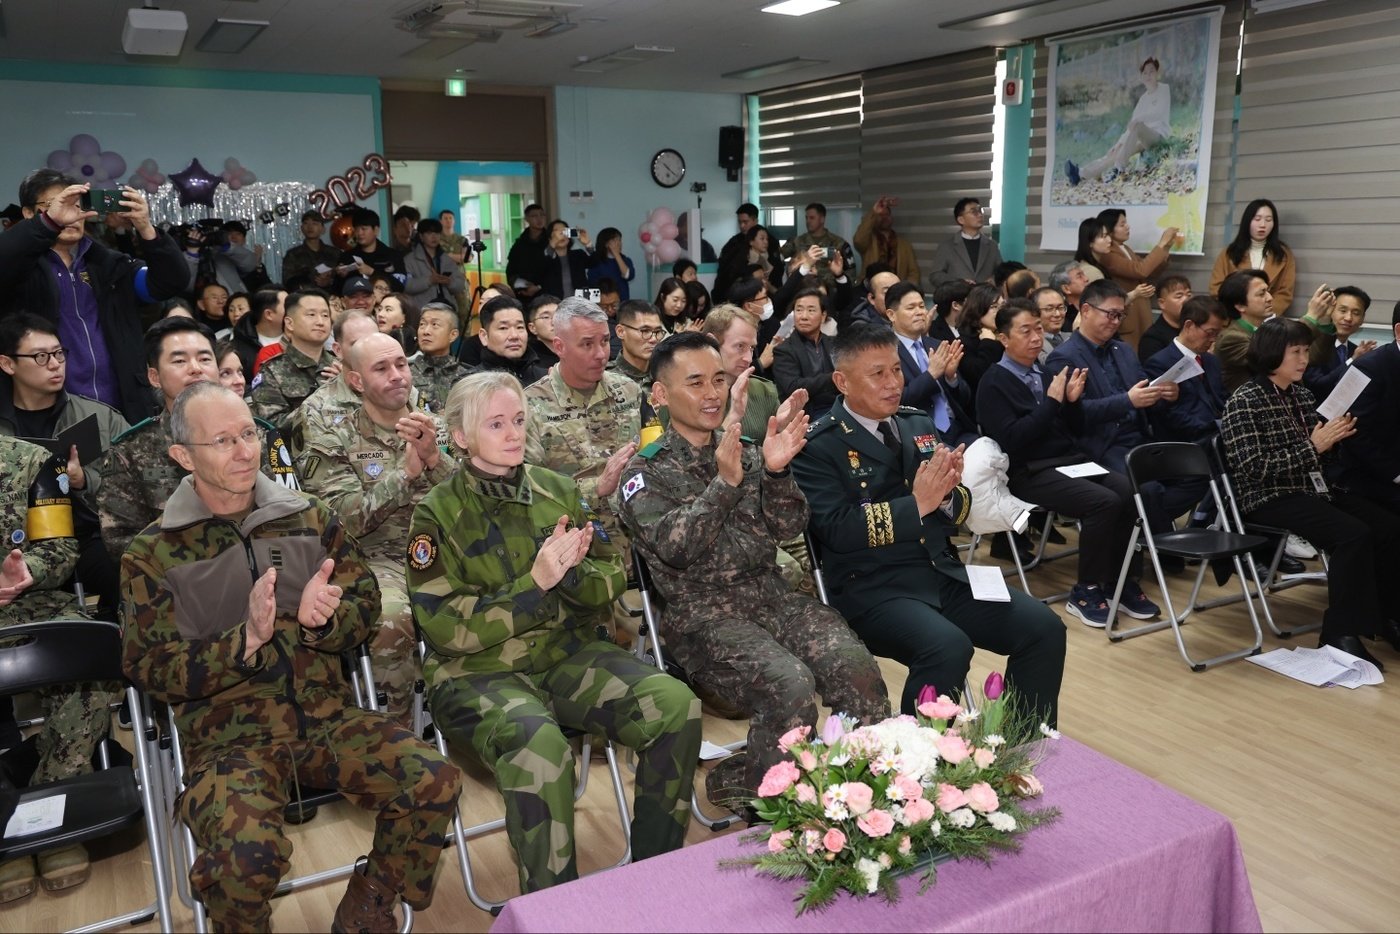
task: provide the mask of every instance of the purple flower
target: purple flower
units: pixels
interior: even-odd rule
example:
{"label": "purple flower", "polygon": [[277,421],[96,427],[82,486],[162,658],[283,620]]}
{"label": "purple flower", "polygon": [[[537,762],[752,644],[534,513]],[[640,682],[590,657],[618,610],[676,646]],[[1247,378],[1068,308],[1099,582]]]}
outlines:
{"label": "purple flower", "polygon": [[987,676],[984,688],[984,696],[989,700],[995,700],[999,698],[1004,691],[1005,683],[1004,678],[1001,673],[994,671]]}
{"label": "purple flower", "polygon": [[926,684],[920,691],[917,698],[917,705],[933,701],[937,699],[937,692],[933,685]]}

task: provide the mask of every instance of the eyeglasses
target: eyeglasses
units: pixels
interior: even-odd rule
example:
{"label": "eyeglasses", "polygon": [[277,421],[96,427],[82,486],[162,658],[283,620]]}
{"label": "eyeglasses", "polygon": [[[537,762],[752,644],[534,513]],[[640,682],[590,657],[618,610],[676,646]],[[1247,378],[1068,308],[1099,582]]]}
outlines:
{"label": "eyeglasses", "polygon": [[66,358],[66,349],[61,348],[55,351],[43,351],[30,354],[23,354],[17,353],[9,355],[15,358],[24,358],[31,359],[40,367],[46,367],[49,363],[51,358],[59,363],[63,363]]}
{"label": "eyeglasses", "polygon": [[250,427],[236,435],[220,435],[208,442],[197,442],[187,441],[177,442],[185,446],[207,446],[222,454],[231,452],[237,443],[241,442],[251,447],[259,447],[261,442],[260,431],[255,427]]}
{"label": "eyeglasses", "polygon": [[1103,315],[1111,321],[1118,322],[1124,319],[1126,315],[1125,310],[1115,310],[1105,309],[1095,305],[1085,302],[1084,305],[1094,309]]}
{"label": "eyeglasses", "polygon": [[626,324],[621,324],[621,326],[629,330],[634,331],[641,335],[645,339],[662,339],[666,333],[664,329],[660,328],[640,328]]}
{"label": "eyeglasses", "polygon": [[1054,313],[1067,313],[1067,305],[1062,302],[1054,304],[1040,306],[1039,310],[1041,314]]}

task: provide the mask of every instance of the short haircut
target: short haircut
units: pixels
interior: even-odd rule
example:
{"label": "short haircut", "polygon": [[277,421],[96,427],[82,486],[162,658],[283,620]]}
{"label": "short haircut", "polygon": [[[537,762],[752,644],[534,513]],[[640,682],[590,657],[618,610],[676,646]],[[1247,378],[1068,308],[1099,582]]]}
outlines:
{"label": "short haircut", "polygon": [[1075,269],[1080,267],[1080,262],[1076,260],[1068,260],[1055,266],[1048,279],[1048,285],[1060,290],[1070,283],[1070,275]]}
{"label": "short haircut", "polygon": [[1347,285],[1333,290],[1336,297],[1349,296],[1356,298],[1362,305],[1363,314],[1368,310],[1371,303],[1371,298],[1368,293],[1358,287]]}
{"label": "short haircut", "polygon": [[660,381],[673,364],[675,356],[681,352],[709,348],[719,354],[720,348],[719,343],[714,336],[705,333],[689,331],[682,331],[665,338],[656,346],[649,361],[648,374],[653,381]]}
{"label": "short haircut", "polygon": [[610,327],[610,323],[606,314],[599,305],[585,298],[571,296],[563,299],[559,304],[554,313],[554,326],[557,334],[560,330],[568,328],[577,319],[587,320]]}
{"label": "short haircut", "polygon": [[1068,301],[1064,294],[1059,288],[1052,286],[1043,286],[1030,293],[1027,297],[1038,309],[1042,295],[1051,294],[1058,298],[1067,305]]}
{"label": "short haircut", "polygon": [[529,407],[526,402],[522,385],[514,375],[505,370],[486,370],[470,374],[457,381],[448,393],[444,408],[444,421],[448,429],[460,428],[468,444],[461,451],[468,452],[475,443],[482,416],[483,410],[492,396],[501,391],[509,391],[517,396],[524,412],[527,426],[530,418]]}
{"label": "short haircut", "polygon": [[823,217],[827,216],[827,209],[825,205],[819,202],[813,202],[806,205],[804,209],[804,215],[806,211],[815,211]]}
{"label": "short haircut", "polygon": [[1171,274],[1161,278],[1157,283],[1157,292],[1159,295],[1176,289],[1183,288],[1187,290],[1191,290],[1192,286],[1188,277],[1180,274]]}
{"label": "short haircut", "polygon": [[1397,302],[1392,311],[1392,327],[1400,326],[1400,301]]}
{"label": "short haircut", "polygon": [[1251,336],[1246,353],[1246,359],[1252,373],[1257,376],[1266,377],[1276,371],[1281,366],[1288,347],[1296,346],[1310,346],[1313,340],[1312,331],[1299,320],[1276,317],[1264,321]]}
{"label": "short haircut", "polygon": [[672,269],[672,276],[676,278],[681,278],[685,272],[691,269],[698,269],[696,263],[687,257],[683,257],[674,263]]}
{"label": "short haircut", "polygon": [[1022,314],[1029,313],[1038,319],[1040,315],[1038,308],[1029,298],[1016,298],[1006,301],[998,310],[995,317],[994,330],[999,334],[1008,334],[1012,323],[1016,317]]}
{"label": "short haircut", "polygon": [[754,315],[735,305],[728,303],[723,303],[714,307],[705,318],[701,327],[701,333],[710,335],[721,341],[735,321],[740,321],[758,329],[760,322]]}
{"label": "short haircut", "polygon": [[308,220],[315,220],[320,223],[325,223],[324,219],[319,210],[312,209],[303,212],[299,220],[304,223]]}
{"label": "short haircut", "polygon": [[482,291],[495,291],[497,294],[512,297],[518,297],[513,287],[508,283],[503,280],[487,284]]}
{"label": "short haircut", "polygon": [[[348,323],[356,319],[363,319],[375,323],[377,328],[377,323],[373,317],[358,309],[353,309],[348,311],[335,321],[332,327],[333,340],[338,344],[343,344],[343,333]],[[342,347],[342,356],[347,348]]]}
{"label": "short haircut", "polygon": [[55,338],[59,337],[57,325],[43,316],[30,312],[18,312],[0,319],[0,354],[12,357],[17,353],[25,335],[31,332],[48,335]]}
{"label": "short haircut", "polygon": [[1086,286],[1081,295],[1081,305],[1088,304],[1099,307],[1101,302],[1109,298],[1119,298],[1126,302],[1127,294],[1118,284],[1110,279],[1098,279]]}
{"label": "short haircut", "polygon": [[443,226],[439,219],[427,218],[423,218],[417,222],[416,231],[421,235],[427,233],[441,234],[443,231]]}
{"label": "short haircut", "polygon": [[512,296],[500,295],[484,303],[479,312],[480,325],[482,329],[488,328],[499,313],[511,309],[519,310],[524,317],[524,310],[521,302]]}
{"label": "short haircut", "polygon": [[788,307],[789,311],[795,309],[797,303],[801,298],[815,297],[818,301],[819,307],[823,314],[827,313],[825,293],[820,288],[804,286],[794,294]]}
{"label": "short haircut", "polygon": [[198,399],[222,395],[243,402],[242,398],[216,381],[201,381],[185,388],[177,397],[172,405],[170,424],[171,437],[174,443],[185,445],[193,443],[193,424],[188,412],[189,406]]}
{"label": "short haircut", "polygon": [[1007,278],[1005,284],[1005,291],[1008,298],[1026,298],[1038,285],[1038,277],[1031,269],[1020,269],[1010,274]]}
{"label": "short haircut", "polygon": [[555,218],[548,223],[547,228],[548,232],[552,234],[555,228],[570,228],[570,223],[560,218]]}
{"label": "short haircut", "polygon": [[528,214],[534,211],[538,211],[543,212],[544,210],[543,206],[538,203],[529,203],[524,209],[523,213]]}
{"label": "short haircut", "polygon": [[530,302],[526,309],[527,313],[526,315],[527,323],[533,321],[538,311],[544,307],[550,305],[557,306],[561,300],[558,296],[546,293],[539,293]]}
{"label": "short haircut", "polygon": [[1212,317],[1217,317],[1227,322],[1232,319],[1226,307],[1217,299],[1207,295],[1196,295],[1186,301],[1182,306],[1180,318],[1182,326],[1189,321],[1198,327],[1202,327],[1207,324]]}
{"label": "short haircut", "polygon": [[922,294],[918,285],[902,280],[889,287],[884,296],[885,307],[887,311],[891,311],[901,303],[903,298],[912,293]]}
{"label": "short haircut", "polygon": [[1263,270],[1245,269],[1231,273],[1223,280],[1217,294],[1218,299],[1230,310],[1232,319],[1240,317],[1239,306],[1247,305],[1252,281],[1259,280],[1268,285],[1268,276]]}
{"label": "short haircut", "polygon": [[303,301],[309,298],[320,298],[330,305],[330,295],[324,290],[317,288],[307,288],[289,294],[285,301],[284,307],[286,314],[293,314]]}
{"label": "short haircut", "polygon": [[1019,270],[1023,270],[1027,268],[1025,264],[1012,260],[1008,260],[998,264],[994,267],[993,274],[993,284],[999,288],[1003,286],[1013,273]]}
{"label": "short haircut", "polygon": [[201,298],[206,291],[211,288],[217,288],[223,290],[227,296],[229,292],[228,288],[221,283],[216,281],[211,281],[203,284],[199,290],[199,294]]}
{"label": "short haircut", "polygon": [[460,330],[460,319],[455,309],[451,304],[441,301],[432,301],[425,304],[419,312],[419,320],[429,313],[434,313],[447,315],[449,320],[449,330]]}
{"label": "short haircut", "polygon": [[736,210],[736,214],[743,214],[757,219],[759,212],[758,207],[752,203],[746,202],[739,205]]}
{"label": "short haircut", "polygon": [[224,221],[220,229],[225,232],[236,232],[246,236],[248,231],[246,226],[241,221],[234,219]]}
{"label": "short haircut", "polygon": [[958,200],[955,205],[953,211],[953,216],[955,220],[962,215],[970,204],[981,204],[981,198],[965,197]]}
{"label": "short haircut", "polygon": [[896,348],[899,340],[893,329],[884,325],[860,321],[840,331],[831,343],[831,353],[835,368],[840,370],[857,355],[867,350],[879,348]]}
{"label": "short haircut", "polygon": [[[740,278],[754,278],[754,274],[763,271],[763,266],[758,263],[748,263],[741,269]],[[751,230],[757,228],[757,224],[754,228],[750,228]]]}
{"label": "short haircut", "polygon": [[1161,68],[1160,61],[1155,57],[1150,56],[1143,61],[1139,68],[1140,73],[1145,70],[1148,65],[1151,65],[1160,72]]}
{"label": "short haircut", "polygon": [[455,221],[456,216],[455,212],[450,209],[442,209],[438,214],[438,218],[440,219],[445,216],[452,216]]}
{"label": "short haircut", "polygon": [[864,280],[867,284],[877,275],[883,273],[897,273],[893,266],[887,262],[877,261],[864,266]]}
{"label": "short haircut", "polygon": [[635,326],[636,319],[647,315],[659,317],[659,311],[651,302],[641,299],[631,299],[621,304],[617,312],[616,318],[619,323]]}
{"label": "short haircut", "polygon": [[352,226],[368,226],[376,228],[381,226],[380,215],[375,211],[371,209],[361,207],[355,209],[351,212]]}
{"label": "short haircut", "polygon": [[619,287],[617,281],[610,277],[600,277],[597,281],[596,285],[600,293],[611,294],[615,294],[619,292]]}
{"label": "short haircut", "polygon": [[766,289],[763,283],[751,277],[746,277],[736,282],[730,287],[727,297],[729,303],[740,306],[753,301],[761,295],[766,293]]}
{"label": "short haircut", "polygon": [[48,168],[41,168],[32,172],[24,178],[19,187],[19,200],[22,208],[36,208],[39,197],[45,190],[57,186],[68,187],[79,183],[76,179],[64,173]]}
{"label": "short haircut", "polygon": [[250,309],[249,313],[254,324],[261,323],[264,313],[277,307],[282,290],[271,288],[258,289],[249,298]]}
{"label": "short haircut", "polygon": [[[956,280],[939,285],[933,293],[935,310],[940,318],[946,318],[952,313],[954,304],[964,302],[971,290],[972,285],[964,280]],[[888,302],[888,292],[885,300]]]}
{"label": "short haircut", "polygon": [[207,327],[191,318],[180,316],[173,316],[159,319],[146,330],[144,338],[144,347],[148,368],[158,368],[161,353],[165,339],[174,334],[192,332],[200,334],[207,340],[212,352],[215,342],[213,334]]}
{"label": "short haircut", "polygon": [[421,219],[421,211],[410,205],[405,204],[399,206],[395,211],[392,218],[396,221],[407,218],[415,224]]}

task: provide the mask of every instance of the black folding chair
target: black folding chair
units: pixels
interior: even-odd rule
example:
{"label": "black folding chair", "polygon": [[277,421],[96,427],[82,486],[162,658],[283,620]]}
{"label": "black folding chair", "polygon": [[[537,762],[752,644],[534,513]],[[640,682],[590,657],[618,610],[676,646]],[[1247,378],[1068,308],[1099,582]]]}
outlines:
{"label": "black folding chair", "polygon": [[[1241,534],[1227,529],[1189,528],[1159,533],[1151,532],[1141,490],[1148,482],[1178,479],[1205,478],[1218,509],[1223,515],[1224,505],[1206,453],[1196,444],[1180,442],[1156,442],[1138,446],[1127,454],[1127,470],[1138,515],[1109,608],[1106,632],[1112,643],[1172,627],[1181,655],[1191,669],[1198,672],[1216,664],[1259,653],[1263,636],[1240,559],[1267,542],[1262,536]],[[1210,561],[1231,560],[1238,576],[1254,634],[1253,642],[1243,648],[1198,661],[1188,653],[1180,628],[1190,614],[1203,608],[1197,602]],[[1165,619],[1126,629],[1116,627],[1117,613],[1133,556],[1140,539],[1145,543],[1165,606]],[[1173,605],[1159,557],[1162,553],[1201,562],[1186,608],[1178,615]]]}
{"label": "black folding chair", "polygon": [[[146,730],[135,733],[136,766],[116,765],[83,775],[19,789],[15,803],[19,808],[47,799],[64,798],[61,825],[29,835],[0,838],[0,860],[26,856],[112,834],[144,820],[151,860],[154,900],[144,907],[82,926],[76,931],[96,931],[148,921],[159,914],[161,931],[172,930],[160,787],[152,760],[153,745]],[[121,669],[122,650],[120,630],[115,623],[83,619],[69,619],[29,623],[0,629],[0,695],[14,695],[58,686],[112,682],[124,684],[126,699],[135,720],[144,725],[149,719],[144,695],[126,681]]]}

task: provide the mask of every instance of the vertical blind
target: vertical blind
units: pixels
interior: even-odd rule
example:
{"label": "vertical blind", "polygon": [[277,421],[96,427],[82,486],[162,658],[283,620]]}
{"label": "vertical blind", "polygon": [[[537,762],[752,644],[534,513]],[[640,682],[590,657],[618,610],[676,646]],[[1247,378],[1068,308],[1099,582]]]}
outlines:
{"label": "vertical blind", "polygon": [[853,205],[859,203],[862,82],[860,75],[850,75],[759,94],[759,203],[766,207],[793,206],[799,208],[813,200],[833,205]]}

